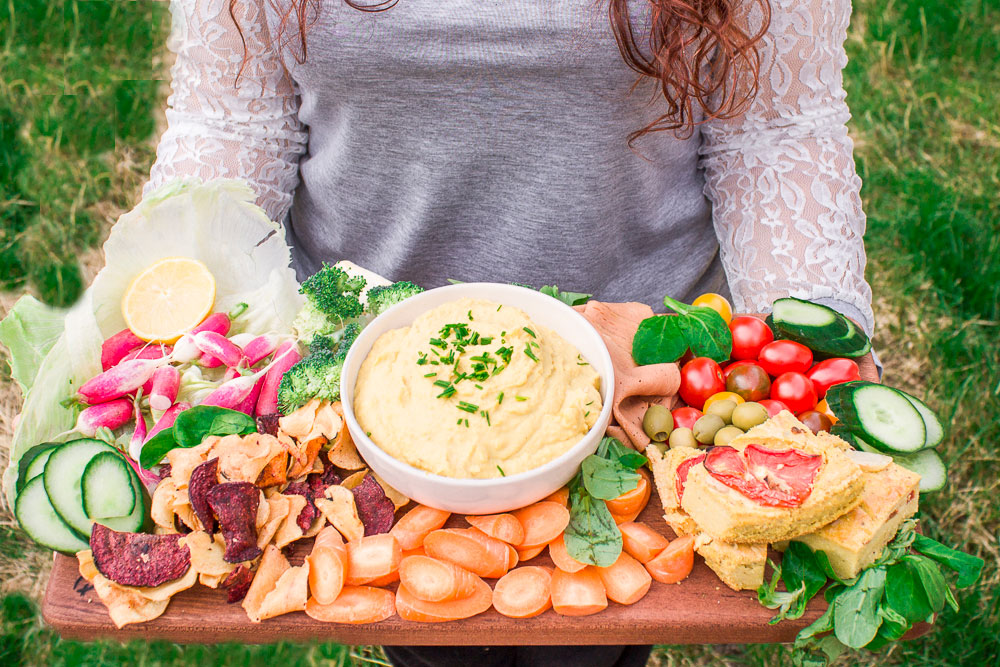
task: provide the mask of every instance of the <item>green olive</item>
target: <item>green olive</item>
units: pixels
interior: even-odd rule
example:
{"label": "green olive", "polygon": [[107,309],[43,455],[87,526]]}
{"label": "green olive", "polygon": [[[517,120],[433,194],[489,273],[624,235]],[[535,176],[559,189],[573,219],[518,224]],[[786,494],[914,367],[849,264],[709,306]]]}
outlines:
{"label": "green olive", "polygon": [[696,440],[703,444],[713,444],[716,433],[725,426],[723,419],[717,415],[713,414],[706,414],[697,420],[693,426],[693,433]]}
{"label": "green olive", "polygon": [[664,406],[657,404],[653,404],[648,407],[645,413],[643,420],[643,430],[650,439],[655,442],[665,442],[673,431],[674,423],[671,412]]}
{"label": "green olive", "polygon": [[705,414],[710,414],[719,416],[726,424],[732,423],[732,416],[737,404],[734,400],[728,399],[723,399],[713,403],[706,409]]}
{"label": "green olive", "polygon": [[746,431],[762,423],[768,419],[768,413],[765,407],[758,403],[754,402],[747,402],[737,406],[732,415],[732,423],[733,425]]}
{"label": "green olive", "polygon": [[665,455],[668,450],[666,443],[651,442],[649,446],[654,447],[659,451],[661,455]]}
{"label": "green olive", "polygon": [[714,445],[719,446],[724,446],[729,444],[729,442],[738,436],[743,435],[744,432],[736,426],[729,425],[719,429],[714,438]]}
{"label": "green olive", "polygon": [[692,429],[685,427],[678,427],[669,435],[669,447],[673,449],[683,447],[694,448],[698,448],[698,441],[696,440]]}

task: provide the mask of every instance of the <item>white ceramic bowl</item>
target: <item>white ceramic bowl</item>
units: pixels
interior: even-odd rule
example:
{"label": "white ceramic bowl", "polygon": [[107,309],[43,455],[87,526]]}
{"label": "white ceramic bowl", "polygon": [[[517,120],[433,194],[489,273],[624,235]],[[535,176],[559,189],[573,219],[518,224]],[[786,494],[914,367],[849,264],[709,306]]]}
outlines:
{"label": "white ceramic bowl", "polygon": [[[419,503],[452,512],[467,514],[487,514],[509,511],[542,499],[566,484],[576,473],[583,459],[596,451],[610,420],[614,382],[614,372],[610,356],[601,337],[585,318],[570,307],[551,297],[530,289],[506,284],[486,283],[463,283],[429,290],[406,300],[385,312],[364,328],[350,349],[343,367],[341,382],[341,398],[349,431],[360,453],[372,469],[390,485]],[[600,376],[603,407],[595,424],[581,440],[561,456],[534,469],[510,476],[490,479],[459,479],[429,473],[394,458],[374,443],[359,426],[353,411],[354,390],[360,367],[377,339],[385,332],[410,325],[420,315],[443,304],[465,297],[483,299],[519,308],[538,324],[554,331],[578,350]]]}

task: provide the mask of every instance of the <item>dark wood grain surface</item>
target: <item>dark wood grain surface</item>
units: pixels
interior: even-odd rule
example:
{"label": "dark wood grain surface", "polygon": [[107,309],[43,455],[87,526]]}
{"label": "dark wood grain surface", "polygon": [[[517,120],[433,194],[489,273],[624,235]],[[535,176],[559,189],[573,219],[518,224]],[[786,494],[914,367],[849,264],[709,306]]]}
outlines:
{"label": "dark wood grain surface", "polygon": [[[758,604],[755,591],[734,592],[722,583],[698,556],[692,574],[680,584],[666,585],[654,581],[649,593],[639,602],[628,607],[612,603],[601,613],[584,617],[563,617],[550,610],[535,618],[519,620],[506,618],[493,610],[467,620],[436,624],[407,622],[397,617],[375,624],[354,626],[318,622],[299,612],[251,624],[240,605],[227,605],[225,592],[198,586],[174,596],[164,615],[152,621],[116,629],[92,587],[78,575],[76,559],[57,554],[42,606],[43,619],[67,639],[92,640],[100,637],[120,639],[161,639],[182,643],[212,643],[223,642],[262,643],[316,639],[356,645],[488,645],[670,643],[675,644],[788,642],[823,612],[826,603],[817,595],[801,619],[768,625],[773,612]],[[674,537],[664,521],[656,491],[639,519],[670,537]],[[292,564],[299,564],[312,545],[310,539],[289,549]],[[860,360],[862,378],[874,380],[878,377],[870,356]],[[456,527],[468,526],[462,517],[453,516],[449,525]],[[551,565],[547,552],[529,562]]]}

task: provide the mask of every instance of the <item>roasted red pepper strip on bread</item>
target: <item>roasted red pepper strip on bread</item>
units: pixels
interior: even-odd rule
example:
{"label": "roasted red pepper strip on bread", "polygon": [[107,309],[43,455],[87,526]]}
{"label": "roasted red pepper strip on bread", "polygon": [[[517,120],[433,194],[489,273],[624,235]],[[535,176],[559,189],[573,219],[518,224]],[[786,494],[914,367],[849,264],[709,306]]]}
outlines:
{"label": "roasted red pepper strip on bread", "polygon": [[741,452],[731,447],[714,447],[705,455],[704,466],[713,478],[763,506],[776,507],[798,507],[809,497],[818,471],[823,461],[823,456],[806,454],[795,450],[771,450],[751,443]]}

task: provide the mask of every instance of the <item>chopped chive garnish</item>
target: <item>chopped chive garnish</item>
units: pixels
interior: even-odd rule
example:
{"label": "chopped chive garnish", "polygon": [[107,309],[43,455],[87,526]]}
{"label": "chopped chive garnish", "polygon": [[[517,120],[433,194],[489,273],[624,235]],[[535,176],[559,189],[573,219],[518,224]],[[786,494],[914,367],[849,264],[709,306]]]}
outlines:
{"label": "chopped chive garnish", "polygon": [[516,395],[516,400],[522,402],[528,400],[528,397],[518,395],[517,397]]}
{"label": "chopped chive garnish", "polygon": [[438,338],[432,338],[428,341],[431,345],[442,348],[442,349],[447,347],[447,345],[442,339]]}
{"label": "chopped chive garnish", "polygon": [[498,405],[503,403],[502,402],[504,397],[504,392],[501,391],[498,396],[498,400],[497,401]]}
{"label": "chopped chive garnish", "polygon": [[586,411],[584,414],[585,419],[588,415],[589,417],[590,412],[591,411]]}
{"label": "chopped chive garnish", "polygon": [[448,398],[454,395],[457,391],[454,386],[450,385],[441,392],[441,393],[437,395],[437,398]]}
{"label": "chopped chive garnish", "polygon": [[468,428],[469,427],[469,423],[468,419],[464,419],[463,421],[466,428],[467,427]]}
{"label": "chopped chive garnish", "polygon": [[488,426],[491,426],[490,416],[488,411],[484,411],[484,415],[487,422]]}
{"label": "chopped chive garnish", "polygon": [[526,345],[524,351],[525,354],[534,361],[536,362],[540,361],[538,359],[532,351],[530,347],[531,346]]}
{"label": "chopped chive garnish", "polygon": [[592,405],[594,401],[592,400],[585,404],[585,405],[590,406],[588,405]]}
{"label": "chopped chive garnish", "polygon": [[497,312],[499,312],[502,307],[502,304],[499,304],[497,308]]}
{"label": "chopped chive garnish", "polygon": [[589,365],[589,363],[587,362],[577,362],[577,365]]}
{"label": "chopped chive garnish", "polygon": [[479,340],[479,344],[482,345],[487,345],[491,343],[493,339],[492,337],[487,336],[485,337],[481,337]]}
{"label": "chopped chive garnish", "polygon": [[430,377],[434,377],[438,374],[436,372],[432,372],[424,375],[424,377],[428,378]]}
{"label": "chopped chive garnish", "polygon": [[436,386],[443,387],[447,387],[451,385],[452,384],[448,381],[444,380],[437,380],[432,383]]}
{"label": "chopped chive garnish", "polygon": [[477,405],[469,403],[465,401],[459,401],[458,406],[457,404],[458,409],[462,410],[469,413],[475,413],[479,408]]}
{"label": "chopped chive garnish", "polygon": [[501,475],[505,477],[506,476],[504,470],[498,465],[496,466]]}
{"label": "chopped chive garnish", "polygon": [[478,389],[482,390],[483,388],[483,386],[477,383],[473,385]]}
{"label": "chopped chive garnish", "polygon": [[523,330],[527,333],[533,338],[537,337],[534,331],[531,329],[527,327],[522,327]]}
{"label": "chopped chive garnish", "polygon": [[468,319],[471,321],[474,319],[472,314],[471,309],[470,309],[467,314]]}

